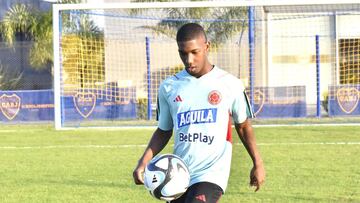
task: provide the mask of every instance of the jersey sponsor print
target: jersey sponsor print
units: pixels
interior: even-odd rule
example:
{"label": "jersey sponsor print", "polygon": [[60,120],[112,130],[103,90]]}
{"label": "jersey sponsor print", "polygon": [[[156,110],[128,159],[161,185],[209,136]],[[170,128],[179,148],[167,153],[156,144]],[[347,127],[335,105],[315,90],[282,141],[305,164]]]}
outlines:
{"label": "jersey sponsor print", "polygon": [[183,127],[191,124],[210,123],[215,123],[216,121],[217,109],[215,108],[210,108],[208,109],[190,110],[191,111],[182,112],[177,114],[178,128]]}

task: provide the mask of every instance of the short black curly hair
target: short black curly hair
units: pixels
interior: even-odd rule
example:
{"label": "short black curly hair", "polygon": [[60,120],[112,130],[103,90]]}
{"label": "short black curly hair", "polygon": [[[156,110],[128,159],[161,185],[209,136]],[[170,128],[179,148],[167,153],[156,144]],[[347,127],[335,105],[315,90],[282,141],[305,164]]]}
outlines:
{"label": "short black curly hair", "polygon": [[178,30],[176,38],[177,42],[183,41],[187,41],[192,40],[199,37],[203,36],[207,42],[207,39],[206,34],[204,28],[200,25],[196,23],[188,23],[186,24],[185,24]]}

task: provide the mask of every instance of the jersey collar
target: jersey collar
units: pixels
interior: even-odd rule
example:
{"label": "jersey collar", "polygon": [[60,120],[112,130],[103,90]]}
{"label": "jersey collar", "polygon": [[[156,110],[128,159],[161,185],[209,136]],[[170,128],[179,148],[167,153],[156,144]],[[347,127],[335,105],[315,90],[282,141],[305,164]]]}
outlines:
{"label": "jersey collar", "polygon": [[192,79],[193,80],[202,80],[208,78],[209,78],[214,75],[215,75],[219,68],[215,65],[213,65],[212,71],[211,69],[208,73],[207,73],[199,78],[197,78],[191,75],[184,69],[181,74],[188,78]]}

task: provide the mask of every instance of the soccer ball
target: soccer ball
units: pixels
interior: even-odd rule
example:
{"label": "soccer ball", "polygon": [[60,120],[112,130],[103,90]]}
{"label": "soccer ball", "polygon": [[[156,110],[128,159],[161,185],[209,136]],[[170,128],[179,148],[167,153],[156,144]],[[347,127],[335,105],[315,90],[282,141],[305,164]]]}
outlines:
{"label": "soccer ball", "polygon": [[183,160],[179,157],[175,155],[171,154],[165,154],[163,155],[159,155],[153,158],[149,163],[145,169],[144,176],[144,185],[151,195],[158,199],[167,201],[171,201],[180,197],[187,189],[189,185],[190,180],[190,176],[189,171],[186,165]]}

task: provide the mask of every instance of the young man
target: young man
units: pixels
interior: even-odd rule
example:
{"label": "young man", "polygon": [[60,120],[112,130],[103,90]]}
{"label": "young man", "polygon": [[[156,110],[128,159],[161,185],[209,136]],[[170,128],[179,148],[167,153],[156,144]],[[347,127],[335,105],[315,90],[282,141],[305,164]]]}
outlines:
{"label": "young man", "polygon": [[185,194],[173,202],[209,202],[213,203],[217,202],[226,189],[230,170],[232,150],[231,117],[235,125],[235,129],[253,162],[253,167],[250,173],[250,185],[255,187],[257,192],[265,179],[265,172],[262,160],[256,146],[253,130],[248,118],[253,116],[242,84],[240,80],[210,63],[207,57],[210,45],[206,37],[204,30],[199,24],[189,23],[179,29],[177,35],[177,41],[179,54],[185,66],[184,70],[167,79],[161,84],[158,97],[159,101],[158,109],[159,117],[158,126],[133,173],[135,184],[143,184],[143,173],[147,163],[165,147],[174,131],[174,153],[182,158],[188,166],[191,175],[190,186]]}

